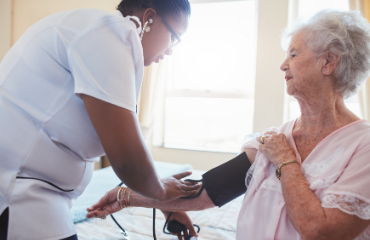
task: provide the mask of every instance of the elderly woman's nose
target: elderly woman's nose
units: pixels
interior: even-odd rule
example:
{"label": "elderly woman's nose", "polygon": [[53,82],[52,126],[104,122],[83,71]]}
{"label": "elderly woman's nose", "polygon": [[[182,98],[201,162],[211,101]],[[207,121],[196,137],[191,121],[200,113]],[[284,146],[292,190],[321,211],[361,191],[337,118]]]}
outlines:
{"label": "elderly woman's nose", "polygon": [[280,69],[282,71],[287,71],[289,68],[287,62],[287,60],[286,60],[281,64]]}

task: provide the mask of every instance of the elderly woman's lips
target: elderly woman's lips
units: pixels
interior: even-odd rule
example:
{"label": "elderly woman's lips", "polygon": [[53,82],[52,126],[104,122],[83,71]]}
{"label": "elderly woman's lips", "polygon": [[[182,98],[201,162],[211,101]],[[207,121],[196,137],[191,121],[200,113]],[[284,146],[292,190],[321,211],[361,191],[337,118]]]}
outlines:
{"label": "elderly woman's lips", "polygon": [[285,76],[285,78],[287,81],[291,79],[292,77]]}

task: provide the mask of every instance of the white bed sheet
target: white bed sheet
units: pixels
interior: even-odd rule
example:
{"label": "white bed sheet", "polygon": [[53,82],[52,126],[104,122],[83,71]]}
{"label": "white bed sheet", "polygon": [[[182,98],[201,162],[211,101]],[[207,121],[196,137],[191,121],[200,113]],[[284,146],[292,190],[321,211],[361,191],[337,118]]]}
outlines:
{"label": "white bed sheet", "polygon": [[[240,209],[243,196],[238,198],[220,208],[216,207],[202,211],[187,212],[193,222],[201,227],[201,229],[198,240],[234,240],[236,237],[236,223],[238,214]],[[152,209],[140,208],[134,208],[132,209],[124,209],[121,211],[114,214],[115,217],[121,225],[129,234],[131,240],[152,240]],[[105,220],[95,219],[91,219],[75,224],[79,240],[88,240],[102,239],[106,240],[121,239],[120,230],[115,224],[111,218],[109,217]],[[166,240],[172,239],[174,240],[178,237],[164,234],[162,231],[165,220],[163,214],[157,209],[156,220],[156,233],[157,239]],[[193,175],[189,178],[196,179],[201,179],[201,175],[205,172],[198,170],[193,170]]]}

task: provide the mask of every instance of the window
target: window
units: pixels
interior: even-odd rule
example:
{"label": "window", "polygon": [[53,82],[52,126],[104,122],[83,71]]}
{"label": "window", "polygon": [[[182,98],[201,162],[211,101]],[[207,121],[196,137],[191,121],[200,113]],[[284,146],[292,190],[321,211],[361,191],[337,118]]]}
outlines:
{"label": "window", "polygon": [[[344,11],[349,10],[349,0],[299,0],[298,5],[298,18],[302,21],[306,21],[316,13],[321,10],[326,9],[332,9]],[[299,105],[295,98],[291,97],[292,96],[287,96],[288,100],[288,119],[293,120],[300,116],[300,110]],[[345,104],[347,108],[357,115],[358,117],[362,118],[359,102],[358,96],[356,93],[355,95],[345,100]]]}
{"label": "window", "polygon": [[226,152],[237,152],[240,148],[242,142],[245,135],[253,131],[255,56],[255,1],[229,1],[225,2],[204,3],[192,4],[192,14],[188,31],[182,38],[182,43],[176,48],[170,62],[164,114],[164,147],[171,148]]}

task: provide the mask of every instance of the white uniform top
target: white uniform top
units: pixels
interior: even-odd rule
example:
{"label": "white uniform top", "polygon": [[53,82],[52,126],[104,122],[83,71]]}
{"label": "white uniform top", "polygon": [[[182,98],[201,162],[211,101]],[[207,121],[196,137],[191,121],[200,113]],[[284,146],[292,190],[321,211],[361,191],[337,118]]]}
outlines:
{"label": "white uniform top", "polygon": [[[135,24],[128,18],[93,9],[82,9],[57,13],[43,19],[31,27],[27,31],[12,48],[0,64],[0,215],[8,206],[10,213],[8,239],[60,239],[68,237],[76,233],[69,211],[73,200],[82,193],[92,176],[93,164],[92,159],[105,153],[79,94],[85,94],[135,112],[143,75],[143,55],[141,43]],[[24,179],[19,177],[36,178],[40,180]],[[59,189],[74,191],[65,192]]]}

